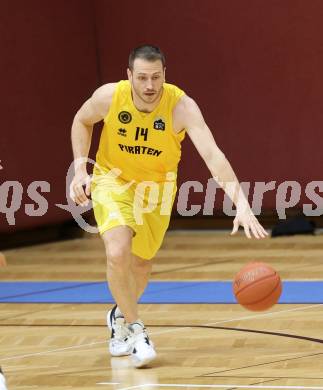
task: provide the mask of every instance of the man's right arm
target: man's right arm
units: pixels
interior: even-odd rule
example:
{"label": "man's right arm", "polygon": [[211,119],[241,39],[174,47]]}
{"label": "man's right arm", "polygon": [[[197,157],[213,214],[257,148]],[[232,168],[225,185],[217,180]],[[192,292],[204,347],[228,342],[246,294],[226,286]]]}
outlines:
{"label": "man's right arm", "polygon": [[[86,162],[90,148],[93,129],[93,125],[103,119],[107,114],[111,104],[116,85],[116,83],[110,83],[99,88],[93,93],[92,97],[85,102],[75,115],[72,126],[71,134],[72,146],[74,158],[74,164],[75,174],[70,187],[70,197],[78,204],[87,205],[90,192],[90,178],[87,172],[86,166]],[[84,193],[83,185],[87,186]]]}

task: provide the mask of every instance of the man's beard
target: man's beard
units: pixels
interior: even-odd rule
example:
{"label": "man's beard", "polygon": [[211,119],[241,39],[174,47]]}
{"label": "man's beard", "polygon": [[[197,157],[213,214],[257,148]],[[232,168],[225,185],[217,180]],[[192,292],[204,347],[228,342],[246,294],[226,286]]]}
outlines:
{"label": "man's beard", "polygon": [[133,86],[134,91],[137,97],[142,101],[147,104],[152,104],[156,102],[160,97],[162,90],[162,88],[161,87],[159,91],[151,91],[154,93],[153,97],[154,97],[153,99],[149,99],[149,97],[144,94],[146,93],[142,92],[143,93],[138,92],[138,90]]}

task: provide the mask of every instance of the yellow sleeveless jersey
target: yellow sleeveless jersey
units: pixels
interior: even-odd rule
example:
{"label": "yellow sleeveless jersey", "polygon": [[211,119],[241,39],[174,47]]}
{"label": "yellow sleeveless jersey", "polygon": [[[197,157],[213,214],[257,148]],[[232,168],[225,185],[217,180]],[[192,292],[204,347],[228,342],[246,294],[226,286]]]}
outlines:
{"label": "yellow sleeveless jersey", "polygon": [[173,84],[164,83],[162,96],[160,102],[152,113],[144,113],[137,110],[132,99],[130,81],[122,80],[117,84],[109,111],[104,120],[104,125],[96,158],[97,163],[102,170],[121,169],[120,177],[128,181],[135,180],[136,182],[147,181],[164,182],[168,172],[177,173],[177,168],[181,155],[181,143],[185,135],[185,130],[175,135],[172,122],[172,113],[175,105],[185,93]]}

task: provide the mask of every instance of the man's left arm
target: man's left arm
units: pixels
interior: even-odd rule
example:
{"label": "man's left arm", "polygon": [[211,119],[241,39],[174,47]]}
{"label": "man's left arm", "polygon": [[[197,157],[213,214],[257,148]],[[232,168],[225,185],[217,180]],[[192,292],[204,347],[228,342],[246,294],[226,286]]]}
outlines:
{"label": "man's left arm", "polygon": [[221,186],[225,192],[236,206],[237,210],[233,225],[232,235],[238,231],[239,225],[243,227],[247,237],[251,239],[251,234],[258,239],[267,237],[267,233],[254,215],[242,190],[239,182],[230,164],[222,151],[218,147],[210,130],[206,123],[198,106],[193,99],[185,95],[181,99],[174,109],[173,117],[175,129],[180,130],[185,128],[189,136],[197,150],[205,162],[213,177]]}

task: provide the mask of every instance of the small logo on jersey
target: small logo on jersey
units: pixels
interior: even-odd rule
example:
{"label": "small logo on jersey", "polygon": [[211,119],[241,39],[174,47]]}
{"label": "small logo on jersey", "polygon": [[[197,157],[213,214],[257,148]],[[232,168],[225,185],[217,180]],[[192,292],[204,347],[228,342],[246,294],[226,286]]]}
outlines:
{"label": "small logo on jersey", "polygon": [[118,116],[118,120],[119,119],[121,123],[127,124],[131,122],[132,118],[131,114],[129,112],[125,111],[121,111]]}
{"label": "small logo on jersey", "polygon": [[160,130],[164,131],[165,129],[165,123],[162,118],[157,118],[154,122],[154,129],[159,130]]}
{"label": "small logo on jersey", "polygon": [[118,135],[125,137],[127,136],[127,130],[123,128],[120,128],[118,131]]}

